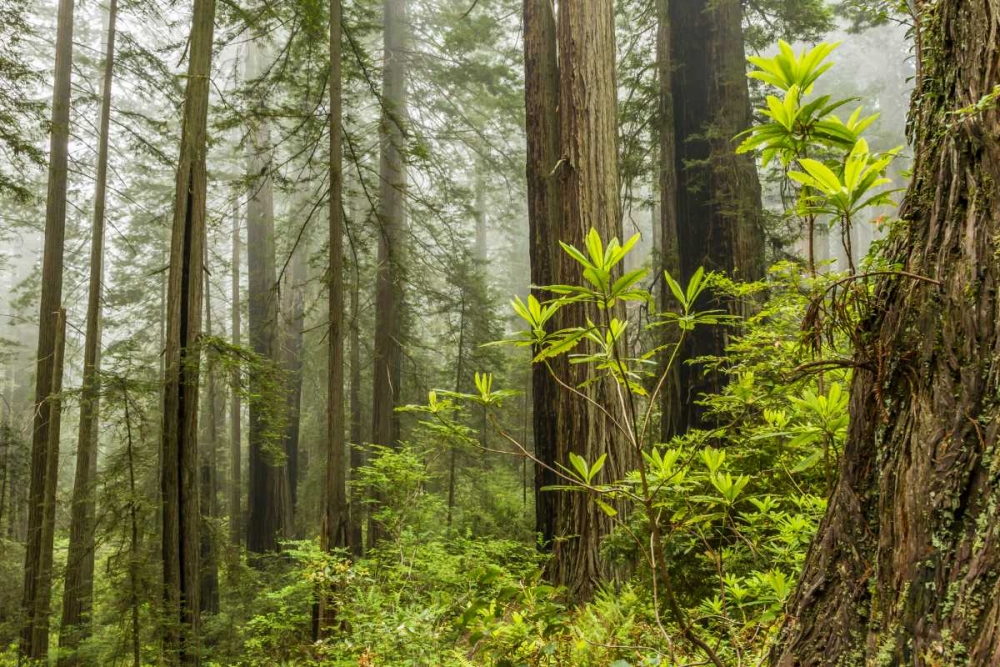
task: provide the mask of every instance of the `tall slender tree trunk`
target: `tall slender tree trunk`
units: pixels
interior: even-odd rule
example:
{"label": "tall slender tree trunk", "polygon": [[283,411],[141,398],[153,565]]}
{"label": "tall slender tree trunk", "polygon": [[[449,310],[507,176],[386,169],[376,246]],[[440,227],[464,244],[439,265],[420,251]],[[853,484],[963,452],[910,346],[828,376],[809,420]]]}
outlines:
{"label": "tall slender tree trunk", "polygon": [[[677,243],[680,279],[686,283],[698,268],[722,272],[740,280],[755,280],[763,275],[763,240],[760,186],[752,155],[736,156],[734,136],[752,123],[742,31],[742,3],[738,0],[691,0],[670,2],[667,14],[672,62],[673,141]],[[701,394],[721,391],[722,377],[717,373],[707,373],[702,365],[680,363],[681,415],[671,424],[667,434],[705,425],[703,406],[695,404]],[[705,326],[689,337],[682,359],[724,355],[726,343],[725,329]],[[717,302],[720,298],[707,292],[699,308],[727,307]],[[735,303],[728,305],[739,313],[743,305]]]}
{"label": "tall slender tree trunk", "polygon": [[59,664],[64,667],[74,667],[78,662],[75,652],[80,642],[90,636],[94,570],[94,534],[100,386],[101,311],[105,214],[109,143],[109,135],[117,13],[117,0],[109,3],[102,98],[100,117],[94,211],[91,242],[90,274],[85,339],[76,470],[72,503],[70,533],[63,600]]}
{"label": "tall slender tree trunk", "polygon": [[207,124],[215,10],[214,0],[195,0],[189,46],[189,61],[171,240],[168,285],[161,467],[163,576],[164,594],[164,657],[167,664],[199,665],[199,642],[200,510],[199,506],[198,419],[200,353],[198,343],[201,331],[203,274],[206,228],[207,178],[206,162]]}
{"label": "tall slender tree trunk", "polygon": [[[241,380],[239,369],[233,369],[231,379],[230,418],[229,505],[229,521],[230,541],[236,545],[240,544],[242,536],[242,506],[241,502],[242,470],[241,442],[242,438],[242,411],[240,390]],[[231,336],[233,345],[240,345],[241,341],[240,258],[241,254],[240,221],[238,206],[238,198],[235,198],[232,226],[231,311]]]}
{"label": "tall slender tree trunk", "polygon": [[[657,20],[656,47],[658,96],[657,117],[657,187],[659,196],[653,221],[654,231],[655,280],[657,305],[662,312],[672,307],[670,292],[666,289],[662,273],[667,270],[675,279],[679,277],[679,261],[677,243],[677,182],[673,96],[673,61],[671,51],[670,10],[671,0],[656,0]],[[667,348],[661,355],[660,375],[667,373],[660,390],[659,400],[661,415],[661,440],[665,441],[682,431],[681,379],[679,367],[667,368],[665,363],[671,349]],[[667,327],[660,327],[662,333],[657,343],[664,346],[674,343],[676,338]]]}
{"label": "tall slender tree trunk", "polygon": [[57,483],[61,410],[61,398],[65,341],[65,309],[60,309],[53,314],[52,325],[55,336],[52,360],[52,374],[48,404],[49,420],[48,443],[45,449],[44,474],[44,486],[42,495],[41,524],[38,532],[41,554],[33,584],[33,607],[27,610],[30,618],[36,621],[26,630],[22,641],[28,640],[27,633],[31,631],[30,646],[44,657],[47,653],[52,580],[53,553],[55,526],[55,500]]}
{"label": "tall slender tree trunk", "polygon": [[[556,238],[560,210],[558,181],[550,176],[559,158],[559,128],[557,111],[559,102],[559,75],[557,61],[556,26],[552,3],[548,0],[524,0],[523,6],[527,148],[526,176],[528,195],[529,245],[531,284],[538,286],[555,284]],[[532,410],[533,444],[536,458],[551,467],[555,467],[557,431],[556,409],[559,387],[544,365],[537,364],[532,367]],[[544,544],[550,544],[555,536],[556,495],[542,489],[556,484],[556,477],[544,466],[536,465],[534,477],[535,511],[535,529],[542,537]],[[534,290],[535,295],[541,302],[548,298],[544,291]]]}
{"label": "tall slender tree trunk", "polygon": [[303,472],[300,468],[300,442],[303,338],[305,297],[304,293],[307,269],[308,239],[306,234],[302,234],[292,253],[285,276],[283,294],[284,303],[282,320],[283,328],[282,363],[285,374],[287,420],[285,425],[284,442],[288,488],[292,514],[297,514],[298,483]]}
{"label": "tall slender tree trunk", "polygon": [[[346,486],[347,458],[344,401],[344,324],[343,191],[342,148],[341,128],[342,118],[342,31],[341,27],[342,11],[340,0],[331,0],[330,4],[329,83],[330,96],[329,145],[330,154],[329,175],[330,184],[328,306],[329,325],[327,419],[327,444],[324,495],[325,504],[322,523],[321,546],[324,551],[348,547],[350,538],[350,520]],[[320,622],[324,630],[333,628],[336,623],[336,607],[332,600],[323,596],[320,601]]]}
{"label": "tall slender tree trunk", "polygon": [[[360,283],[360,268],[355,260],[353,270],[353,278],[350,295],[350,450],[349,458],[350,476],[353,482],[358,471],[364,464],[362,425],[363,415],[361,401],[361,342],[359,317]],[[361,490],[351,487],[349,514],[351,523],[349,544],[353,555],[358,558],[364,553],[363,531],[363,519],[365,514]]]}
{"label": "tall slender tree trunk", "polygon": [[915,158],[913,177],[899,213],[902,220],[884,251],[886,261],[927,279],[886,276],[875,279],[872,310],[859,326],[850,407],[850,428],[834,492],[806,560],[773,661],[775,665],[891,664],[896,665],[992,665],[1000,663],[999,526],[994,511],[1000,495],[995,469],[1000,378],[996,349],[1000,341],[1000,262],[994,248],[1000,229],[1000,109],[979,103],[1000,87],[1000,13],[986,0],[941,0],[915,3],[920,60],[909,123]]}
{"label": "tall slender tree trunk", "polygon": [[[466,294],[463,288],[461,295],[461,303],[459,317],[459,333],[456,357],[455,384],[455,392],[461,391],[464,371],[464,359],[466,320]],[[449,450],[449,472],[447,498],[447,507],[446,524],[449,530],[451,529],[455,504],[455,495],[457,476],[457,460],[458,448],[454,443]]]}
{"label": "tall slender tree trunk", "polygon": [[[581,248],[591,227],[607,240],[618,235],[620,229],[618,192],[614,14],[612,0],[565,0],[559,4],[558,38],[560,71],[559,110],[561,161],[556,173],[560,183],[561,218],[549,243],[556,246],[558,239]],[[611,519],[584,494],[563,493],[557,499],[556,541],[550,574],[556,583],[566,585],[574,599],[587,599],[610,574],[609,566],[599,557],[600,541],[613,530]],[[556,461],[565,464],[571,451],[592,462],[607,453],[608,457],[603,474],[608,479],[622,479],[636,459],[611,420],[581,397],[563,390],[557,400],[557,426]],[[579,304],[559,311],[559,328],[585,326],[588,318],[596,321],[603,314]],[[579,264],[563,252],[554,265],[556,283],[575,284],[581,280]],[[600,405],[611,407],[617,405],[616,389],[607,378],[581,389]],[[571,387],[582,386],[591,371],[583,364],[562,364],[557,370]]]}
{"label": "tall slender tree trunk", "polygon": [[[404,272],[405,199],[407,176],[405,160],[404,127],[407,115],[405,94],[406,80],[407,0],[384,0],[384,54],[380,135],[379,199],[377,217],[379,241],[376,274],[376,294],[373,383],[373,420],[372,439],[375,444],[394,447],[400,438],[400,424],[395,409],[399,402],[400,393],[402,352],[401,345]],[[369,532],[370,540],[373,545],[381,536],[378,524],[372,521]]]}
{"label": "tall slender tree trunk", "polygon": [[[273,188],[270,172],[272,152],[269,129],[264,119],[253,120],[253,139],[248,169],[253,178],[247,216],[248,269],[249,273],[249,333],[251,346],[265,364],[278,368],[278,299],[275,268],[275,254]],[[253,370],[250,377],[251,393],[263,399],[250,402],[248,516],[247,549],[255,554],[279,551],[279,538],[288,536],[288,485],[284,462],[267,443],[271,402],[279,400],[277,396],[265,397],[266,392],[275,392],[274,374],[259,368]],[[262,69],[256,47],[251,42],[248,53],[247,76],[251,81],[260,76]]]}
{"label": "tall slender tree trunk", "polygon": [[[206,372],[205,387],[206,399],[202,404],[201,416],[202,444],[200,467],[200,502],[201,508],[200,555],[201,562],[200,585],[200,611],[215,614],[219,609],[219,588],[218,565],[212,533],[212,520],[218,517],[217,496],[217,457],[219,421],[215,370],[210,360]],[[204,271],[205,334],[212,337],[212,313],[209,274]],[[205,267],[209,266],[206,243]]]}
{"label": "tall slender tree trunk", "polygon": [[42,538],[45,508],[56,500],[45,495],[50,485],[47,479],[50,442],[58,445],[58,438],[50,438],[50,419],[53,372],[57,333],[54,318],[61,307],[65,227],[70,110],[74,4],[72,0],[60,0],[58,7],[56,45],[45,226],[35,388],[35,410],[32,439],[27,542],[25,556],[23,608],[25,612],[25,623],[19,648],[21,655],[30,659],[46,658],[48,650],[48,600],[44,600],[45,617],[38,617],[39,595],[48,593],[46,583],[41,580],[44,573],[43,563],[51,560],[52,542],[46,543]]}
{"label": "tall slender tree trunk", "polygon": [[483,158],[479,158],[476,166],[475,181],[475,257],[484,270],[488,257],[488,235],[486,177],[487,166]]}

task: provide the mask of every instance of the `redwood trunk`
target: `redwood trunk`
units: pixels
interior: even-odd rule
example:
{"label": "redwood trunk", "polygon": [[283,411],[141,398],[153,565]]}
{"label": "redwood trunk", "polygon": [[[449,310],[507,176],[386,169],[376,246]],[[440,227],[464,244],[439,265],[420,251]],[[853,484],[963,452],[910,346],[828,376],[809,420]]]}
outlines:
{"label": "redwood trunk", "polygon": [[[380,139],[379,197],[377,219],[379,240],[376,273],[376,299],[374,343],[372,442],[378,445],[396,447],[400,436],[400,422],[395,410],[400,400],[403,285],[403,239],[405,232],[405,201],[407,174],[404,158],[405,147],[404,126],[406,118],[406,55],[407,11],[406,0],[384,0],[384,53]],[[372,521],[369,532],[370,543],[374,544],[381,536],[379,526]]]}
{"label": "redwood trunk", "polygon": [[[755,166],[751,155],[736,156],[733,137],[752,123],[742,31],[742,3],[737,0],[688,0],[670,2],[667,16],[670,26],[674,138],[673,146],[676,181],[676,224],[680,277],[685,284],[698,268],[721,272],[738,279],[756,280],[763,274],[763,233],[761,225],[761,191]],[[723,378],[717,373],[706,373],[702,365],[684,363],[680,365],[681,413],[671,426],[676,433],[705,425],[703,407],[695,404],[702,394],[720,392]],[[726,339],[724,328],[705,326],[688,338],[684,359],[721,355],[725,353]],[[727,308],[716,296],[706,293],[698,309]],[[730,305],[739,311],[739,303]]]}
{"label": "redwood trunk", "polygon": [[373,443],[393,447],[399,439],[399,422],[394,410],[399,401],[401,349],[400,345],[402,293],[402,237],[405,230],[405,213],[406,169],[404,161],[405,83],[406,69],[404,48],[405,40],[406,0],[386,0],[384,6],[384,28],[385,32],[381,134],[380,179],[378,214],[379,240],[376,280],[376,319],[374,343],[373,412]]}
{"label": "redwood trunk", "polygon": [[[560,206],[557,179],[549,177],[558,160],[559,150],[558,100],[559,90],[555,19],[550,0],[523,0],[527,152],[526,173],[528,200],[530,272],[532,285],[543,286],[556,283],[554,273],[556,242]],[[534,453],[537,458],[551,467],[555,467],[557,430],[556,409],[558,386],[544,365],[535,364],[532,369],[532,416]],[[556,495],[541,489],[558,483],[555,475],[543,466],[536,464],[534,473],[535,529],[547,546],[555,536]],[[533,290],[540,302],[550,297],[542,290]]]}
{"label": "redwood trunk", "polygon": [[[359,312],[360,270],[355,259],[353,282],[350,295],[350,451],[349,455],[350,477],[353,482],[357,472],[364,464],[362,425],[361,384],[361,344]],[[362,500],[362,490],[351,487],[349,514],[351,523],[349,544],[354,557],[360,557],[364,553],[363,530],[363,520],[365,509]]]}
{"label": "redwood trunk", "polygon": [[[329,263],[328,289],[329,345],[328,352],[327,443],[321,547],[324,551],[349,547],[350,523],[346,490],[347,453],[344,402],[344,312],[343,210],[342,206],[343,184],[341,128],[342,117],[341,0],[330,0],[330,80],[329,175],[331,192],[329,214]],[[336,624],[336,607],[331,599],[324,598],[320,600],[319,619],[323,630],[333,629]]]}
{"label": "redwood trunk", "polygon": [[[658,206],[654,207],[654,290],[661,313],[676,307],[662,275],[665,270],[676,280],[679,276],[679,262],[677,242],[677,177],[673,91],[673,58],[671,52],[670,0],[656,0],[657,20],[656,46],[658,98],[657,113],[657,172]],[[681,401],[680,369],[676,365],[670,368],[666,366],[672,348],[666,348],[661,354],[660,374],[667,373],[659,394],[661,441],[665,442],[683,430],[681,422],[683,412]],[[661,327],[657,344],[670,345],[676,341],[677,335],[668,327]]]}
{"label": "redwood trunk", "polygon": [[99,125],[99,138],[94,210],[91,243],[90,271],[80,409],[78,446],[71,515],[70,533],[63,600],[59,665],[70,667],[78,663],[75,651],[80,642],[90,636],[94,570],[94,534],[100,387],[99,379],[101,334],[101,313],[105,212],[109,143],[109,134],[117,11],[117,0],[111,0],[109,4],[101,111]]}
{"label": "redwood trunk", "polygon": [[[274,419],[271,403],[281,399],[274,394],[278,386],[271,368],[278,368],[278,299],[275,269],[274,215],[270,136],[266,120],[258,118],[253,121],[253,139],[248,171],[254,177],[247,217],[248,270],[249,274],[249,332],[251,348],[259,356],[261,367],[254,368],[250,375],[250,392],[260,399],[250,401],[248,516],[247,548],[251,553],[259,554],[278,551],[280,538],[288,536],[289,522],[287,503],[289,499],[286,473],[278,443],[268,443],[269,421]],[[252,44],[248,56],[248,78],[253,80],[263,72],[255,48]]]}
{"label": "redwood trunk", "polygon": [[189,46],[189,59],[180,152],[178,164],[168,277],[161,463],[163,581],[164,589],[164,656],[167,664],[198,665],[200,548],[199,535],[201,521],[199,503],[198,418],[200,354],[198,340],[201,332],[203,273],[206,227],[207,179],[206,162],[207,122],[215,8],[214,0],[195,0]]}
{"label": "redwood trunk", "polygon": [[303,336],[304,318],[304,293],[307,269],[308,237],[303,233],[299,238],[291,256],[285,276],[283,318],[283,366],[285,374],[285,393],[287,421],[285,426],[284,441],[288,490],[293,517],[297,514],[298,502],[298,483],[304,472],[300,468],[300,444]]}
{"label": "redwood trunk", "polygon": [[850,408],[851,424],[835,490],[806,561],[773,664],[785,666],[847,664],[940,665],[992,665],[1000,663],[1000,593],[1000,528],[994,512],[1000,493],[993,462],[1000,429],[995,398],[1000,390],[998,290],[1000,286],[1000,260],[995,251],[1000,223],[1000,113],[992,104],[964,114],[1000,84],[1000,13],[986,0],[942,0],[916,3],[920,65],[910,118],[915,160],[913,177],[900,212],[902,220],[885,252],[888,262],[937,282],[889,276],[876,281],[872,311],[860,326],[856,360],[876,370],[858,368],[854,376]]}
{"label": "redwood trunk", "polygon": [[[216,383],[216,372],[210,360],[206,372],[205,387],[206,399],[203,403],[201,413],[202,446],[200,468],[200,503],[201,515],[200,552],[201,566],[200,587],[200,610],[212,614],[219,612],[219,584],[218,565],[212,533],[213,529],[212,520],[218,516],[217,498],[218,480],[217,456],[219,423],[220,419]],[[207,336],[212,337],[212,313],[209,276],[207,270],[204,274],[205,330]],[[205,255],[205,266],[209,265],[207,249]]]}
{"label": "redwood trunk", "polygon": [[[52,542],[43,540],[43,526],[46,507],[54,506],[55,498],[48,498],[47,490],[56,486],[48,480],[49,443],[58,444],[58,431],[55,439],[50,437],[50,419],[52,387],[57,334],[53,319],[61,308],[65,227],[70,110],[74,4],[72,0],[60,0],[57,18],[56,51],[50,136],[50,149],[40,305],[31,456],[31,474],[28,498],[28,526],[25,556],[23,608],[25,619],[19,650],[23,658],[40,659],[47,657],[49,624],[47,599],[39,600],[51,584],[44,581],[44,564],[52,559]],[[44,617],[38,615],[38,609],[45,609]]]}
{"label": "redwood trunk", "polygon": [[[588,231],[593,227],[606,242],[619,234],[614,15],[612,0],[565,0],[559,4],[558,38],[560,73],[559,125],[562,162],[557,169],[561,199],[561,218],[548,242],[554,246],[560,241],[583,248]],[[557,500],[556,540],[551,574],[556,583],[567,586],[571,595],[578,600],[588,599],[612,572],[600,556],[600,542],[612,531],[612,520],[584,493],[562,493]],[[622,479],[626,471],[631,470],[635,456],[609,418],[583,398],[569,391],[560,391],[557,402],[557,426],[556,461],[565,466],[571,451],[592,462],[605,453],[609,456],[601,479]],[[560,328],[586,326],[587,318],[596,321],[609,315],[579,304],[561,309],[558,316]],[[604,379],[580,390],[614,413],[619,402],[612,380]],[[561,252],[553,268],[557,284],[578,284],[582,279],[580,266],[567,254]],[[557,370],[568,385],[578,387],[595,371],[583,364],[561,364]]]}
{"label": "redwood trunk", "polygon": [[[233,369],[231,378],[230,421],[229,500],[229,527],[231,544],[239,545],[242,537],[242,506],[241,502],[242,470],[241,442],[242,438],[242,411],[240,390],[241,378],[239,369]],[[240,261],[241,249],[239,214],[238,209],[234,211],[232,227],[231,320],[232,345],[240,345],[241,338]]]}

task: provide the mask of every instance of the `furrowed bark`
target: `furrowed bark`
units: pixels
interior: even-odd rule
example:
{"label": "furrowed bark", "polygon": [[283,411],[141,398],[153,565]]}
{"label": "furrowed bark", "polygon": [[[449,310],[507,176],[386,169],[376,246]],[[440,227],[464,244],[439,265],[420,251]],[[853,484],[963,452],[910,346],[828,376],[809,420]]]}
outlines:
{"label": "furrowed bark", "polygon": [[[560,69],[559,114],[561,158],[555,176],[559,181],[561,200],[559,224],[549,241],[554,247],[558,240],[582,248],[587,234],[593,227],[606,242],[620,234],[618,187],[614,15],[612,0],[567,0],[560,3],[557,35]],[[556,540],[550,574],[555,582],[566,586],[576,600],[587,600],[611,575],[610,567],[600,557],[600,543],[613,530],[612,520],[584,493],[561,493],[557,500]],[[560,391],[557,401],[557,436],[555,461],[565,464],[571,451],[592,462],[607,452],[608,458],[602,476],[619,480],[634,466],[637,454],[624,442],[624,436],[603,413],[572,391]],[[556,316],[558,328],[586,326],[587,317],[596,322],[607,314],[579,304],[563,308]],[[581,389],[599,405],[607,406],[614,415],[619,404],[614,381],[606,378]],[[555,283],[579,284],[582,269],[568,254],[560,252],[554,266]],[[593,371],[584,364],[562,364],[556,370],[568,385],[581,386]]]}
{"label": "furrowed bark", "polygon": [[[559,158],[558,96],[559,92],[555,18],[550,0],[524,0],[523,8],[525,74],[525,119],[527,131],[527,151],[526,172],[528,200],[530,272],[532,285],[542,286],[554,284],[555,249],[559,246],[555,240],[560,210],[558,180],[550,176]],[[537,458],[551,467],[555,467],[557,434],[556,411],[558,385],[544,366],[539,364],[532,367],[532,419],[534,452]],[[545,545],[550,545],[555,535],[556,510],[554,493],[541,490],[556,483],[556,477],[543,466],[536,465],[534,474],[535,526]],[[541,302],[549,297],[537,288],[533,293]]]}
{"label": "furrowed bark", "polygon": [[996,396],[1000,389],[998,289],[1000,285],[1000,262],[994,248],[1000,229],[1000,115],[995,104],[976,105],[1000,86],[1000,14],[994,4],[982,0],[915,3],[921,59],[911,106],[910,127],[915,159],[914,172],[884,257],[931,281],[888,276],[875,279],[873,308],[861,324],[854,358],[876,370],[857,369],[852,386],[849,433],[829,509],[812,544],[771,663],[775,665],[990,665],[1000,663],[1000,529],[993,509],[1000,498],[994,463],[1000,427]]}
{"label": "furrowed bark", "polygon": [[199,665],[200,506],[199,499],[198,421],[201,319],[202,315],[203,263],[205,249],[207,186],[206,153],[211,62],[214,32],[215,0],[195,0],[189,44],[189,58],[180,153],[178,164],[168,275],[161,461],[162,535],[164,601],[163,657],[168,665]]}
{"label": "furrowed bark", "polygon": [[[42,537],[45,509],[51,501],[46,497],[50,436],[50,418],[53,371],[57,334],[53,318],[61,307],[66,207],[74,6],[73,0],[60,0],[57,17],[56,50],[50,135],[50,145],[40,306],[31,455],[31,473],[28,496],[28,525],[25,555],[23,609],[26,616],[18,651],[26,659],[42,659],[47,656],[49,621],[47,613],[44,618],[38,616],[39,595],[45,588],[42,578],[45,560],[51,560],[51,544],[46,545]],[[43,608],[48,609],[47,599]]]}

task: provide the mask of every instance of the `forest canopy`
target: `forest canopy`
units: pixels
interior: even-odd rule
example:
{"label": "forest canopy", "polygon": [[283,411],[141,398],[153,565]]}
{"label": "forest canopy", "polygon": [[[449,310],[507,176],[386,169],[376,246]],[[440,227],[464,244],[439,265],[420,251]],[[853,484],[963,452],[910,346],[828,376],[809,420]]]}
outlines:
{"label": "forest canopy", "polygon": [[987,0],[287,0],[0,1],[0,665],[262,665],[538,667],[1000,665],[1000,561],[997,474],[1000,319],[1000,14]]}

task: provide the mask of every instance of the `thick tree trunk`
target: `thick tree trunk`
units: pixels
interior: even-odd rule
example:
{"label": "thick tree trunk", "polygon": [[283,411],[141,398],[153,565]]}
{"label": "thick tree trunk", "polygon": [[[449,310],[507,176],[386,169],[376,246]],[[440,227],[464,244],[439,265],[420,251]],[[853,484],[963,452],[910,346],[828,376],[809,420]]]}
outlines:
{"label": "thick tree trunk", "polygon": [[385,34],[383,80],[383,109],[381,127],[380,181],[378,211],[379,240],[376,281],[376,320],[374,342],[373,443],[394,447],[399,437],[399,422],[394,410],[399,401],[401,350],[400,343],[403,278],[401,266],[405,225],[406,168],[404,159],[405,85],[406,0],[384,0],[384,26]]}
{"label": "thick tree trunk", "polygon": [[[253,179],[247,217],[247,230],[249,285],[249,333],[251,346],[263,363],[278,368],[278,299],[275,269],[274,219],[270,135],[265,120],[258,118],[253,121],[253,139],[248,170]],[[282,457],[274,451],[278,446],[267,442],[271,414],[269,402],[280,400],[277,395],[250,402],[248,516],[247,549],[256,554],[279,551],[278,539],[288,535],[288,495],[287,475]],[[276,391],[275,374],[259,367],[250,374],[250,390],[253,395],[263,397]],[[248,55],[247,72],[248,79],[256,79],[262,71],[256,49],[251,43]]]}
{"label": "thick tree trunk", "polygon": [[167,296],[167,311],[161,464],[163,578],[164,590],[164,658],[168,664],[199,665],[199,624],[200,528],[198,446],[198,412],[200,355],[198,340],[201,332],[203,269],[206,228],[207,179],[206,162],[207,122],[215,8],[214,0],[195,0],[189,46],[189,61],[172,230]]}
{"label": "thick tree trunk", "polygon": [[[400,437],[400,422],[394,408],[399,404],[402,354],[401,342],[404,272],[405,199],[407,183],[404,126],[407,118],[406,101],[406,75],[407,7],[406,0],[384,0],[384,54],[380,135],[379,199],[377,217],[379,241],[376,274],[375,330],[374,339],[372,440],[375,444],[393,447],[397,445]],[[369,527],[370,544],[374,544],[381,536],[379,526],[373,521]]]}
{"label": "thick tree trunk", "polygon": [[[606,240],[619,236],[614,15],[612,0],[565,0],[559,4],[558,37],[560,72],[560,92],[559,107],[561,163],[557,169],[561,198],[561,218],[548,242],[555,246],[558,240],[583,248],[585,237],[592,227]],[[610,569],[599,555],[600,541],[612,531],[612,520],[584,493],[562,493],[557,500],[556,547],[550,573],[556,583],[566,585],[574,599],[585,600],[610,576]],[[606,452],[608,459],[601,478],[621,480],[636,458],[611,420],[582,397],[570,391],[560,391],[557,402],[557,426],[556,461],[564,465],[571,451],[592,462]],[[561,328],[585,326],[588,318],[596,321],[609,315],[579,304],[560,310],[557,325]],[[614,414],[618,403],[617,393],[610,379],[592,383],[581,391]],[[581,281],[580,265],[563,252],[554,265],[556,283],[573,285]],[[582,364],[562,364],[557,370],[569,386],[578,387],[595,371]]]}
{"label": "thick tree trunk", "polygon": [[[654,207],[654,283],[658,309],[665,312],[672,307],[670,290],[666,289],[662,273],[667,270],[676,280],[679,276],[679,261],[677,243],[677,182],[673,95],[673,61],[671,51],[670,13],[670,0],[656,0],[657,20],[656,47],[658,96],[657,117],[657,172],[658,206]],[[670,347],[661,352],[660,375],[668,373],[660,389],[659,402],[661,414],[660,439],[665,442],[683,430],[680,422],[683,412],[681,401],[680,369],[676,365],[668,370],[665,363],[670,354]],[[676,341],[676,335],[667,327],[661,327],[657,345],[669,345]]]}
{"label": "thick tree trunk", "polygon": [[[230,407],[229,497],[228,501],[230,541],[236,545],[240,544],[242,536],[242,506],[241,501],[242,479],[242,460],[241,451],[242,429],[242,411],[240,391],[241,378],[239,369],[233,369],[230,381],[231,386]],[[232,228],[231,311],[231,341],[233,345],[240,345],[241,339],[240,259],[241,254],[240,221],[238,207],[234,204]]]}
{"label": "thick tree trunk", "polygon": [[1000,389],[998,369],[1000,261],[995,251],[1000,225],[1000,114],[994,104],[975,106],[1000,85],[1000,13],[986,0],[943,0],[917,3],[918,53],[921,59],[910,119],[915,161],[913,177],[900,212],[902,220],[885,252],[888,261],[927,278],[887,277],[876,279],[872,310],[858,331],[855,373],[850,404],[851,424],[834,494],[809,553],[773,662],[777,665],[992,665],[1000,663],[999,525],[993,511],[1000,497],[994,463],[1000,423],[995,399]]}
{"label": "thick tree trunk", "polygon": [[84,352],[84,362],[80,406],[78,448],[71,514],[71,522],[63,600],[59,664],[64,667],[72,667],[78,663],[75,651],[80,642],[90,636],[94,570],[94,534],[100,387],[99,377],[101,338],[101,310],[104,239],[104,222],[107,182],[110,116],[117,14],[117,0],[109,3],[102,98],[99,126],[99,138],[91,246],[90,272]]}
{"label": "thick tree trunk", "polygon": [[[756,168],[750,155],[736,156],[733,137],[752,123],[742,31],[742,4],[737,0],[691,0],[683,2],[670,2],[668,14],[673,65],[672,90],[674,134],[673,146],[676,181],[676,224],[680,277],[685,283],[699,267],[745,280],[757,279],[763,274],[763,233],[761,225],[761,193]],[[701,394],[719,392],[722,380],[718,373],[706,373],[702,365],[680,364],[682,414],[674,424],[674,433],[703,425],[704,407],[694,404]],[[727,339],[722,327],[701,327],[689,339],[684,358],[723,355]],[[700,308],[727,307],[707,294]],[[740,304],[731,304],[734,310],[740,310]]]}
{"label": "thick tree trunk", "polygon": [[[523,6],[527,148],[526,174],[528,195],[529,245],[531,284],[539,287],[555,283],[556,242],[560,207],[557,180],[550,176],[559,158],[559,133],[558,116],[559,76],[557,62],[556,29],[552,3],[548,0],[524,0]],[[535,456],[550,467],[555,467],[557,434],[556,411],[558,385],[544,365],[537,364],[532,367],[532,410],[533,444]],[[536,464],[534,473],[535,529],[547,546],[555,536],[556,498],[554,493],[541,490],[556,483],[556,477],[545,467]],[[535,290],[535,296],[542,302],[549,296],[540,290]]]}
{"label": "thick tree trunk", "polygon": [[48,599],[44,600],[45,617],[38,617],[39,595],[45,592],[44,582],[40,581],[45,560],[51,561],[52,542],[46,544],[42,538],[44,509],[56,499],[46,497],[50,441],[58,444],[58,432],[55,440],[50,437],[50,416],[54,359],[57,333],[54,327],[54,317],[61,307],[65,227],[70,109],[74,3],[70,0],[60,0],[57,18],[56,51],[50,136],[50,148],[38,339],[34,402],[35,408],[32,439],[27,542],[25,556],[23,608],[25,612],[25,621],[19,651],[27,659],[41,659],[48,655]]}

